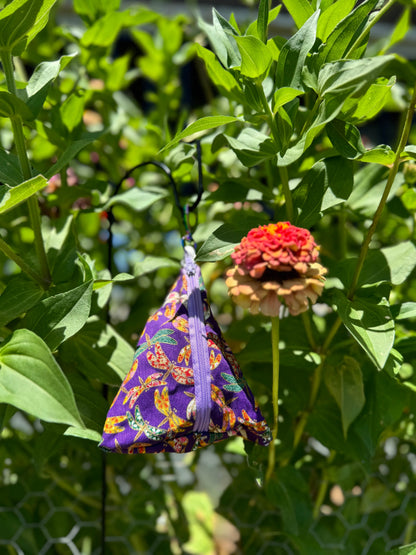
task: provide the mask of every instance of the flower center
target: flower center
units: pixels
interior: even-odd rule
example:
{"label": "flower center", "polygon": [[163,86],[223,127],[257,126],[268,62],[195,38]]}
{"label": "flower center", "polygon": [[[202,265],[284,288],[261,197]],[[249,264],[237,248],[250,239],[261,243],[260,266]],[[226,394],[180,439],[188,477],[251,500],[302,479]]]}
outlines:
{"label": "flower center", "polygon": [[299,273],[294,269],[287,271],[280,271],[274,270],[270,268],[266,268],[260,279],[261,282],[266,282],[275,281],[281,284],[284,280],[296,279],[300,277]]}

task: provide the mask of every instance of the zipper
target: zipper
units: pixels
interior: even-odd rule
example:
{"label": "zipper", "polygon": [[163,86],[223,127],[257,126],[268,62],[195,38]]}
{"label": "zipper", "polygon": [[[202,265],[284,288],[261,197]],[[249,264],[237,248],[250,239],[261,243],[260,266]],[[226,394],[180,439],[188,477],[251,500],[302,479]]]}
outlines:
{"label": "zipper", "polygon": [[207,432],[209,429],[211,406],[211,373],[209,357],[208,344],[204,315],[204,310],[201,291],[199,283],[200,275],[200,268],[195,262],[195,249],[191,246],[185,246],[184,269],[187,278],[188,286],[188,317],[192,364],[194,376],[195,395],[196,415],[193,430],[199,432]]}

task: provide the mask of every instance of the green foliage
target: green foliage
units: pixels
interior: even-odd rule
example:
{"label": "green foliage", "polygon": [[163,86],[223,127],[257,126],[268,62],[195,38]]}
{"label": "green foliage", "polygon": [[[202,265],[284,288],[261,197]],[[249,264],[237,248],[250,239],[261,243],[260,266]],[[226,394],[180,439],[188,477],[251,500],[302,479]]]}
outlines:
{"label": "green foliage", "polygon": [[[125,175],[133,166],[152,159],[170,166],[184,204],[194,202],[198,175],[194,138],[201,139],[204,191],[197,220],[190,214],[208,293],[215,312],[268,421],[273,420],[270,322],[233,306],[222,279],[235,246],[252,227],[279,220],[310,228],[320,248],[322,262],[329,270],[321,302],[302,318],[283,315],[280,327],[280,413],[275,472],[267,485],[264,481],[268,450],[233,440],[175,463],[146,455],[108,458],[109,495],[112,506],[128,505],[128,513],[111,520],[107,535],[127,537],[132,552],[211,552],[219,544],[221,526],[249,553],[412,553],[415,539],[414,423],[416,400],[416,282],[414,141],[415,65],[394,52],[409,30],[415,2],[404,2],[395,24],[381,41],[373,41],[372,30],[379,20],[388,21],[393,2],[338,0],[283,0],[296,29],[289,38],[274,34],[281,7],[259,0],[257,20],[228,20],[213,8],[212,23],[182,15],[172,18],[142,6],[120,11],[120,1],[74,0],[74,25],[57,24],[55,0],[11,0],[0,12],[0,293],[0,460],[12,461],[0,479],[1,500],[0,541],[17,542],[14,530],[28,517],[48,527],[46,510],[25,502],[27,493],[52,483],[51,500],[59,498],[54,488],[65,493],[67,508],[81,491],[79,519],[100,508],[96,498],[89,495],[100,487],[98,443],[108,407],[130,367],[137,338],[149,314],[160,305],[180,266],[182,227],[167,178],[153,166]],[[24,552],[44,552],[42,531],[30,525],[20,541]],[[78,547],[81,553],[100,549],[96,529]],[[369,123],[386,132],[372,142]],[[123,494],[124,479],[132,481],[133,494]],[[62,537],[63,516],[50,537]],[[109,224],[112,220],[112,257],[109,261]],[[161,478],[161,464],[172,465],[171,471]],[[398,445],[396,457],[387,453],[390,445]],[[211,459],[219,476],[209,477]],[[122,553],[117,546],[108,545],[109,553]],[[130,526],[132,514],[141,524]],[[237,382],[224,386],[236,392]]]}

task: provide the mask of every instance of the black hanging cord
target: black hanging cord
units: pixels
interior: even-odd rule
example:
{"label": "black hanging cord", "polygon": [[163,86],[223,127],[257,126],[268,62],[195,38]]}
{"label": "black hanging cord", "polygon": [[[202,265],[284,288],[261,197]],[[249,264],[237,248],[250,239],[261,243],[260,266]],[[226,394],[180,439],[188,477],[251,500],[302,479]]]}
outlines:
{"label": "black hanging cord", "polygon": [[[203,192],[203,182],[202,161],[201,146],[200,141],[196,141],[196,157],[198,168],[198,180],[197,197],[191,206],[182,205],[180,199],[177,184],[169,167],[165,163],[153,160],[146,161],[136,165],[127,171],[123,177],[115,187],[112,196],[116,195],[119,191],[122,184],[127,178],[131,176],[133,172],[140,168],[152,165],[163,171],[168,178],[172,187],[175,204],[184,220],[186,216],[186,212],[195,212],[201,200]],[[109,216],[110,230],[111,232],[111,227],[114,222],[114,217],[110,208]]]}

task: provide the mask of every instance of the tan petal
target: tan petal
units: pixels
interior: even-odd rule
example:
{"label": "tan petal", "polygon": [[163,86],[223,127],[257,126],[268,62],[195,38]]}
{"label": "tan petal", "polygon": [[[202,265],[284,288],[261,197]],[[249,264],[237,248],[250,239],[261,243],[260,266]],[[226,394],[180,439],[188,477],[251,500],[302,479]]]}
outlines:
{"label": "tan petal", "polygon": [[279,316],[280,308],[281,304],[277,295],[277,294],[271,292],[261,301],[260,305],[261,311],[265,316],[274,317]]}

